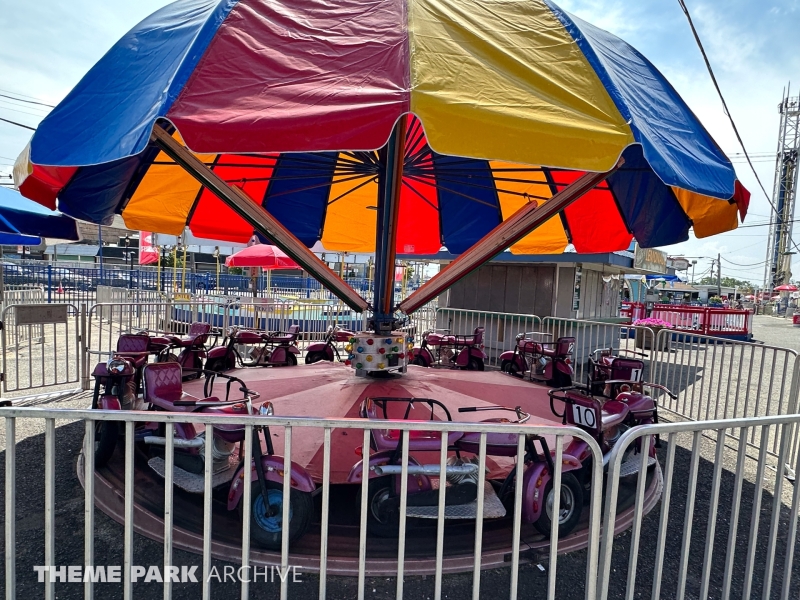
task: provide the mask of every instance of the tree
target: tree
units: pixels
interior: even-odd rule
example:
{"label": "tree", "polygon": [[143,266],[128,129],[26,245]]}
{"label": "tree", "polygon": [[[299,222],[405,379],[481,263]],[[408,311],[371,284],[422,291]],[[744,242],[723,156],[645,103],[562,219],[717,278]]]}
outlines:
{"label": "tree", "polygon": [[[174,266],[175,260],[175,252],[173,251],[162,253],[161,260],[161,266],[171,268]],[[183,268],[184,264],[184,259],[182,253],[177,256],[177,268]]]}
{"label": "tree", "polygon": [[[753,285],[750,281],[741,280],[731,277],[722,277],[720,282],[722,287],[735,288],[739,291],[748,293],[752,293],[754,289]],[[712,277],[706,276],[699,281],[700,285],[716,285],[717,281],[716,277]]]}

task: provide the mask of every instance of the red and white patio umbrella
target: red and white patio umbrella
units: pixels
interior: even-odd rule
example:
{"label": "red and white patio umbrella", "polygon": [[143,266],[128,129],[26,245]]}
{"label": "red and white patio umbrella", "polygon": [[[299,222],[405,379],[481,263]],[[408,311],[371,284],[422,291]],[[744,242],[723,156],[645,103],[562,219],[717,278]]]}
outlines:
{"label": "red and white patio umbrella", "polygon": [[255,244],[227,257],[224,264],[228,267],[259,267],[266,270],[281,269],[300,269],[301,267],[281,250],[275,246],[267,244]]}

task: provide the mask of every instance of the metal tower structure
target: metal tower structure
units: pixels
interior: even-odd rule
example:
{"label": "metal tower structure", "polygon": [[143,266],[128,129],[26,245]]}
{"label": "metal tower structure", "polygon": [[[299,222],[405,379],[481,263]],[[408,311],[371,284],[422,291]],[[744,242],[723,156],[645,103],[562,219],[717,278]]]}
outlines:
{"label": "metal tower structure", "polygon": [[800,150],[800,96],[791,97],[788,86],[779,105],[780,123],[773,194],[773,203],[776,212],[772,216],[767,248],[764,288],[771,293],[773,288],[789,282],[791,275],[791,260],[793,252],[792,233],[798,182],[798,154]]}

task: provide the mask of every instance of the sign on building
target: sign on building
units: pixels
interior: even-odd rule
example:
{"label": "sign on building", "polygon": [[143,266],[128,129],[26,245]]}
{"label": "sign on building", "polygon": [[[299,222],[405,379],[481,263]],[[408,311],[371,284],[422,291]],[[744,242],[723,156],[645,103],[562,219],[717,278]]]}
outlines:
{"label": "sign on building", "polygon": [[654,273],[665,274],[667,269],[667,253],[653,248],[645,249],[640,247],[636,243],[634,255],[634,267],[637,269]]}

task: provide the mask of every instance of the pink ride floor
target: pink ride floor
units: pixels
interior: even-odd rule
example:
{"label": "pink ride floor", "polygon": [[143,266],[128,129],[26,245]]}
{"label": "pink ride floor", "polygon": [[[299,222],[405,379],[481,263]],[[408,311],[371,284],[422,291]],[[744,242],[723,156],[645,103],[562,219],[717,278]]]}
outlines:
{"label": "pink ride floor", "polygon": [[[313,365],[279,368],[246,368],[227,372],[245,381],[249,388],[260,393],[259,402],[272,401],[276,416],[331,418],[358,418],[361,402],[368,397],[429,398],[442,402],[450,411],[453,421],[474,422],[496,417],[514,417],[513,413],[495,412],[457,412],[460,407],[498,405],[521,408],[532,415],[528,425],[553,425],[561,422],[551,413],[547,388],[494,371],[480,372],[410,366],[407,374],[386,379],[356,377],[353,370],[341,363],[320,362]],[[357,460],[356,449],[362,445],[363,438],[360,430],[333,429],[331,441],[331,484],[345,483],[348,473]],[[292,434],[292,460],[307,469],[317,482],[322,481],[322,429],[296,426]],[[511,467],[513,460],[500,457],[487,457],[490,478],[501,478]],[[417,403],[408,418],[422,420],[430,419],[430,409]],[[272,432],[276,453],[283,454],[283,428],[274,428]],[[406,406],[402,403],[389,403],[389,418],[402,418]],[[186,391],[196,396],[202,396],[203,380],[184,384]],[[438,454],[414,452],[414,456],[421,461],[438,462]],[[444,421],[446,415],[438,408],[433,417]]]}
{"label": "pink ride floor", "polygon": [[[260,401],[272,400],[277,415],[305,417],[358,417],[359,402],[370,396],[436,398],[448,407],[455,421],[477,421],[503,413],[457,413],[458,407],[497,404],[520,407],[532,414],[531,425],[558,423],[551,412],[546,388],[496,372],[476,372],[426,369],[412,366],[406,375],[390,379],[357,378],[344,364],[324,363],[283,368],[250,368],[231,372],[261,394]],[[356,575],[358,571],[360,528],[356,507],[360,486],[336,485],[332,486],[328,544],[327,574]],[[147,466],[146,458],[136,455],[134,473],[134,531],[162,542],[164,534],[164,481]],[[201,554],[204,547],[204,519],[202,497],[174,489],[173,547]],[[95,500],[98,508],[120,523],[124,522],[124,463],[121,451],[116,453],[107,467],[95,471]],[[227,511],[225,502],[216,497],[212,502],[212,556],[232,562],[240,560],[242,524],[236,511]],[[471,572],[474,566],[475,522],[466,520],[446,524],[442,565],[445,573]],[[409,529],[404,561],[406,574],[432,574],[436,567],[436,521],[421,523]],[[506,567],[514,543],[509,515],[501,519],[488,519],[482,523],[482,568]],[[351,467],[361,458],[354,451],[364,440],[359,430],[336,430],[332,431],[331,484],[344,482]],[[323,430],[316,428],[294,427],[292,459],[307,468],[318,481],[321,477]],[[315,515],[308,533],[290,547],[290,563],[308,571],[318,571],[321,539],[319,496],[315,505]],[[392,576],[397,572],[398,540],[367,536],[367,573]],[[636,480],[621,482],[614,530],[619,533],[632,526]],[[547,551],[549,541],[531,526],[524,523],[520,532],[524,563]],[[576,531],[559,541],[559,553],[584,549],[588,543],[589,510],[585,508]],[[646,514],[658,503],[663,485],[659,466],[647,472],[643,510]],[[281,554],[250,547],[250,564],[265,565],[280,564]],[[487,462],[493,477],[511,467],[505,459],[490,457]],[[276,451],[283,455],[283,431],[277,426],[272,433]],[[186,391],[202,397],[203,381],[186,383]],[[401,418],[404,406],[397,402],[389,415]],[[430,413],[419,407],[413,417],[426,420]],[[78,460],[78,475],[83,484],[83,460]],[[428,463],[426,455],[414,452],[415,457]],[[431,462],[438,462],[438,453],[432,453]]]}

